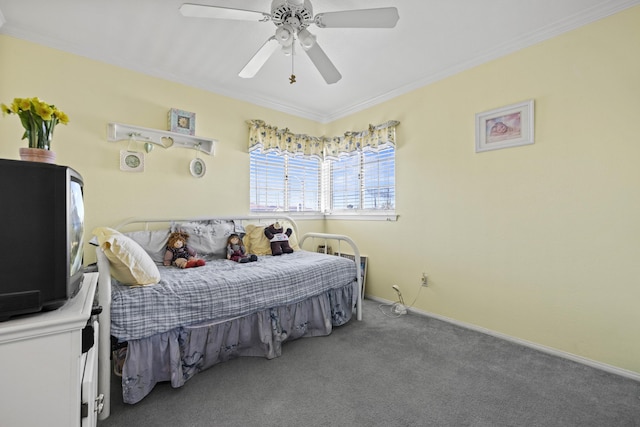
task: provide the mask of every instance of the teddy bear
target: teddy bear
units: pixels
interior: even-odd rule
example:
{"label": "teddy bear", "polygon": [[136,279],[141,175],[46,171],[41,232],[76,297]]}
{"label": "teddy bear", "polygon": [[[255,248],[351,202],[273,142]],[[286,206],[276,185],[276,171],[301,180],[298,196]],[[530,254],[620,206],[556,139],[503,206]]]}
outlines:
{"label": "teddy bear", "polygon": [[189,237],[188,233],[182,232],[172,232],[169,236],[163,261],[163,265],[167,266],[174,265],[180,268],[188,268],[197,267],[205,265],[205,261],[202,259],[197,257],[196,251],[187,245],[187,242]]}
{"label": "teddy bear", "polygon": [[257,261],[257,256],[253,254],[246,254],[245,248],[242,242],[237,234],[231,234],[227,241],[227,259],[237,262],[242,263],[252,262]]}
{"label": "teddy bear", "polygon": [[285,232],[280,222],[276,222],[265,228],[264,233],[266,237],[270,240],[270,244],[272,255],[276,256],[285,253],[290,253],[294,252],[293,248],[289,244],[289,238],[292,233],[292,228],[287,228]]}

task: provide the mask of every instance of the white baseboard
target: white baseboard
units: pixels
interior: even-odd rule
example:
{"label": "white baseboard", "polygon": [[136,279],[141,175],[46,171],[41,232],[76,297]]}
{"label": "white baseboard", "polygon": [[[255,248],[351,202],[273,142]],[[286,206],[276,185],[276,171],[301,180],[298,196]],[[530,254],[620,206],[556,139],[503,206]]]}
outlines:
{"label": "white baseboard", "polygon": [[[437,314],[424,311],[407,306],[408,311],[415,314],[436,319],[458,326],[518,344],[549,354],[573,361],[579,363],[610,373],[631,379],[640,382],[640,373],[613,366],[560,350],[525,340],[488,329],[475,325],[463,322]],[[393,304],[393,302],[385,299],[366,294],[366,298],[377,302]]]}

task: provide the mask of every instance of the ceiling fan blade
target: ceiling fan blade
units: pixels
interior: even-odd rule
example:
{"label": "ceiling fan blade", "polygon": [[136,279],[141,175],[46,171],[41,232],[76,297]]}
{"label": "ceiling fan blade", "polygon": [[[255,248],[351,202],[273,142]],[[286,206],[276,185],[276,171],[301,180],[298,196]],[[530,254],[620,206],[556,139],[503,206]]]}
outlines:
{"label": "ceiling fan blade", "polygon": [[315,42],[309,47],[302,46],[307,54],[326,82],[328,84],[332,84],[338,82],[342,77],[340,73],[319,45]]}
{"label": "ceiling fan blade", "polygon": [[270,57],[278,48],[280,45],[274,35],[267,40],[239,73],[239,77],[244,78],[253,78]]}
{"label": "ceiling fan blade", "polygon": [[399,18],[397,8],[393,7],[387,7],[385,8],[366,9],[321,13],[316,15],[314,19],[316,25],[321,28],[394,28]]}
{"label": "ceiling fan blade", "polygon": [[185,3],[180,6],[179,10],[182,15],[186,17],[207,18],[234,20],[263,21],[270,19],[270,15],[267,13],[257,11],[234,8],[215,6],[201,5],[197,4]]}

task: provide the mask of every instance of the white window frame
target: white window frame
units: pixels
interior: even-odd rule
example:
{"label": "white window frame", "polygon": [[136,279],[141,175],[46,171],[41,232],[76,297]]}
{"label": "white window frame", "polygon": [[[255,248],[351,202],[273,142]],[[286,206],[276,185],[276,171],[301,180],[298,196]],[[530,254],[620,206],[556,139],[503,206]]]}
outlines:
{"label": "white window frame", "polygon": [[[330,178],[323,180],[324,188],[323,194],[328,195],[328,204],[325,213],[333,215],[395,215],[395,149],[391,146],[377,152],[369,151],[361,151],[355,152],[338,160],[330,161],[330,166],[323,172]],[[339,182],[336,175],[346,176],[346,182]],[[380,195],[386,192],[386,197]],[[373,202],[377,207],[371,206]],[[386,198],[386,205],[383,203]]]}
{"label": "white window frame", "polygon": [[[318,162],[319,168],[318,172],[320,188],[318,201],[320,209],[316,211],[297,211],[283,209],[279,210],[292,216],[317,217],[328,219],[342,219],[381,220],[394,221],[398,219],[395,210],[395,148],[391,146],[392,152],[392,174],[391,181],[393,206],[388,209],[334,209],[332,205],[333,191],[332,172],[338,160],[326,160]],[[359,169],[357,186],[358,196],[358,205],[362,206],[367,200],[365,184],[365,169],[363,163],[366,154],[358,151],[359,160],[357,168]],[[289,159],[293,160],[297,158],[284,154],[285,159],[284,174],[283,179],[280,183],[284,190],[279,190],[280,186],[273,190],[265,189],[265,191],[283,191],[283,206],[288,206],[290,192],[288,180],[288,165]],[[257,182],[253,176],[255,155],[269,155],[261,152],[253,151],[250,157],[250,201],[253,205]],[[252,213],[263,213],[266,211],[250,209]],[[388,155],[388,151],[383,153]]]}
{"label": "white window frame", "polygon": [[[320,195],[321,191],[320,162],[316,160],[318,168],[316,177],[310,188],[305,188],[306,180],[298,178],[301,174],[304,179],[304,176],[307,172],[304,167],[307,160],[310,164],[314,159],[302,159],[298,157],[287,155],[279,155],[272,153],[261,153],[253,150],[250,154],[250,212],[255,213],[260,213],[277,211],[300,215],[320,215]],[[293,193],[300,193],[299,198],[302,202],[302,210],[299,202],[296,209],[292,209],[292,200],[296,199]],[[309,203],[310,206],[304,206],[309,195],[313,196],[314,192],[317,196],[315,203],[316,209],[313,209],[313,203]],[[266,175],[260,186],[255,175],[257,168]],[[262,203],[272,207],[259,209],[252,208]],[[254,163],[255,156],[264,156],[258,164]],[[290,184],[296,180],[302,183],[302,188],[298,188],[295,184]],[[269,157],[275,157],[279,159],[278,163],[269,161]],[[271,186],[268,181],[270,178],[274,182]]]}

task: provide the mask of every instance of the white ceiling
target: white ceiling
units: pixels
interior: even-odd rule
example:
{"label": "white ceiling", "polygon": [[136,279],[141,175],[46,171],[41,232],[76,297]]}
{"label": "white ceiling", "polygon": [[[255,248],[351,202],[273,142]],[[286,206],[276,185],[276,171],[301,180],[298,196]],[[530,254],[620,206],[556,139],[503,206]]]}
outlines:
{"label": "white ceiling", "polygon": [[294,56],[297,83],[290,85],[291,59],[277,51],[253,79],[241,79],[237,74],[258,49],[276,31],[272,22],[225,21],[183,17],[177,9],[184,2],[233,7],[269,12],[271,0],[0,0],[0,32],[5,34],[101,61],[321,122],[328,122],[376,104],[461,71],[639,4],[640,0],[312,0],[314,14],[332,11],[393,6],[398,8],[400,19],[394,29],[324,29],[311,25],[309,29],[344,77],[337,84],[327,85],[305,54]]}

